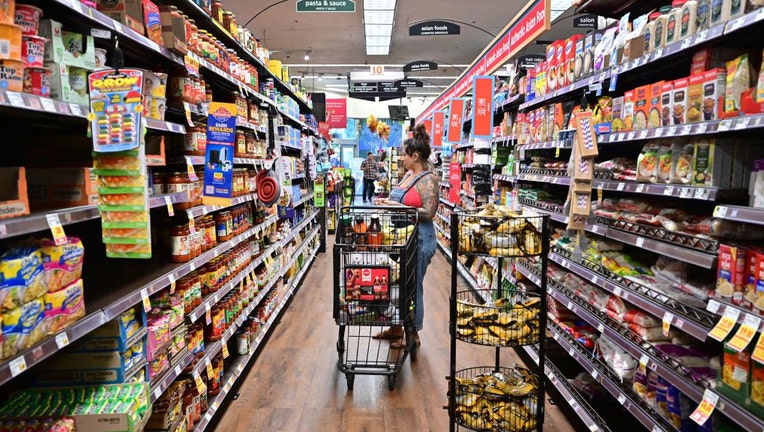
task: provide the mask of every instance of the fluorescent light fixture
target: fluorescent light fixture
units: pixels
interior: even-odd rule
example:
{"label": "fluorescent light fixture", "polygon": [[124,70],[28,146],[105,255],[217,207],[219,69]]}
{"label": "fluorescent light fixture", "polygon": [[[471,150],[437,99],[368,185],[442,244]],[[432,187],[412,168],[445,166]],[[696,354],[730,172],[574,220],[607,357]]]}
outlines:
{"label": "fluorescent light fixture", "polygon": [[366,35],[366,47],[379,46],[389,46],[391,41],[391,36],[372,36]]}
{"label": "fluorescent light fixture", "polygon": [[364,10],[364,24],[383,24],[392,25],[394,18],[394,10]]}
{"label": "fluorescent light fixture", "polygon": [[367,45],[366,50],[367,55],[389,55],[389,46],[368,46]]}
{"label": "fluorescent light fixture", "polygon": [[561,15],[572,6],[573,0],[552,0],[551,3],[550,18],[552,22]]}
{"label": "fluorescent light fixture", "polygon": [[394,10],[396,6],[396,0],[364,0],[364,10]]}
{"label": "fluorescent light fixture", "polygon": [[392,32],[392,25],[382,25],[377,24],[373,25],[365,25],[365,33],[367,37],[372,36],[391,36]]}

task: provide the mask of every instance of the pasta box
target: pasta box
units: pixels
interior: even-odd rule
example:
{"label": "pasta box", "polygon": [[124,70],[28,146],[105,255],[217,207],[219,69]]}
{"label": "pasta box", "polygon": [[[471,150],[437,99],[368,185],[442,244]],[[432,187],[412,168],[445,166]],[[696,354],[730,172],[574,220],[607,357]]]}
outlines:
{"label": "pasta box", "polygon": [[717,68],[705,72],[703,82],[703,96],[702,107],[703,121],[708,121],[720,118],[720,113],[723,109],[723,103],[726,87],[726,69]]}
{"label": "pasta box", "polygon": [[688,81],[686,111],[686,123],[695,123],[701,121],[702,117],[703,103],[704,72],[689,76]]}
{"label": "pasta box", "polygon": [[634,91],[634,111],[633,130],[643,130],[647,128],[648,122],[650,95],[650,85],[646,85],[636,88]]}
{"label": "pasta box", "polygon": [[558,69],[558,88],[561,88],[565,86],[569,83],[568,79],[568,64],[566,60],[567,58],[567,41],[557,41],[558,43],[555,50],[555,61],[557,65]]}
{"label": "pasta box", "polygon": [[[94,70],[96,66],[94,38],[91,36],[73,32],[65,31],[59,22],[50,19],[40,20],[39,27],[39,35],[49,40],[45,43],[44,58],[45,62],[55,62],[62,66],[76,67],[90,71]],[[84,104],[89,102],[86,97]]]}
{"label": "pasta box", "polygon": [[630,90],[625,92],[623,99],[622,120],[623,118],[623,131],[629,131],[633,129],[634,118],[635,108],[635,90]]}
{"label": "pasta box", "polygon": [[673,81],[664,81],[661,87],[661,127],[670,126],[672,123],[672,118],[671,111],[673,99]]}
{"label": "pasta box", "polygon": [[547,45],[546,52],[546,62],[548,66],[547,73],[547,91],[552,92],[558,88],[558,66],[556,54],[557,47],[561,41],[556,41],[551,44]]}
{"label": "pasta box", "polygon": [[648,113],[648,117],[647,128],[656,128],[661,126],[662,91],[664,81],[660,81],[651,85],[650,86],[649,104]]}
{"label": "pasta box", "polygon": [[735,304],[742,305],[744,301],[743,295],[745,282],[747,249],[746,248],[734,245],[720,244],[719,246],[716,285],[716,296],[721,298],[730,300]]}
{"label": "pasta box", "polygon": [[[584,35],[573,35],[565,41],[564,50],[565,76],[563,85],[569,85],[571,84],[580,77],[583,59]],[[578,62],[581,62],[580,67]]]}
{"label": "pasta box", "polygon": [[672,106],[671,113],[673,125],[680,125],[685,123],[687,103],[687,94],[689,82],[688,78],[681,78],[683,79],[678,79],[673,82],[672,97]]}

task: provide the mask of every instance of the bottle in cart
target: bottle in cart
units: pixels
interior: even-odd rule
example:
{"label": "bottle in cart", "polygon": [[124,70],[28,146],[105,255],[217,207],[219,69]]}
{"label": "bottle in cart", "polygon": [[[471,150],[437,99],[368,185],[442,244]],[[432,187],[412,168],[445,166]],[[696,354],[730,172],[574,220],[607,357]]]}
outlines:
{"label": "bottle in cart", "polygon": [[355,219],[354,229],[355,233],[355,243],[358,245],[365,245],[367,242],[367,235],[368,227],[362,215],[357,215]]}
{"label": "bottle in cart", "polygon": [[381,283],[379,277],[376,277],[373,285],[373,289],[374,299],[379,301],[382,297],[381,296]]}
{"label": "bottle in cart", "polygon": [[387,280],[388,279],[384,276],[383,275],[380,285],[380,299],[385,300],[389,299],[389,290]]}
{"label": "bottle in cart", "polygon": [[381,226],[378,215],[375,214],[371,216],[371,220],[368,229],[368,245],[381,245],[383,239],[381,231]]}

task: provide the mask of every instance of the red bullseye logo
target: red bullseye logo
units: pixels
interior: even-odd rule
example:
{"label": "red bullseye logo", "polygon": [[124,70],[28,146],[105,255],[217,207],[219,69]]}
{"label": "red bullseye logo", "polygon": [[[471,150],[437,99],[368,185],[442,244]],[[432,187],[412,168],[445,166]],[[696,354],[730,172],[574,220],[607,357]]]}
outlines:
{"label": "red bullseye logo", "polygon": [[371,278],[372,274],[371,269],[362,269],[362,281],[371,281]]}

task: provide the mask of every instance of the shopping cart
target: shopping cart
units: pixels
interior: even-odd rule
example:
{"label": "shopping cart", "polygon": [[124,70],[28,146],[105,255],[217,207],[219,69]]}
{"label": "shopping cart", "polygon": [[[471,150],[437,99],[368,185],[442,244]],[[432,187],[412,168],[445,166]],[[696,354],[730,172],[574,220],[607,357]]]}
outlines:
{"label": "shopping cart", "polygon": [[[344,207],[340,209],[334,249],[334,298],[333,316],[339,327],[337,346],[339,370],[346,375],[348,389],[352,391],[355,375],[387,375],[389,389],[393,391],[397,374],[410,353],[413,362],[416,358],[416,331],[414,323],[414,306],[417,270],[417,213],[415,209],[400,207]],[[404,349],[393,348],[390,341],[374,339],[373,335],[392,325],[404,328]]]}

